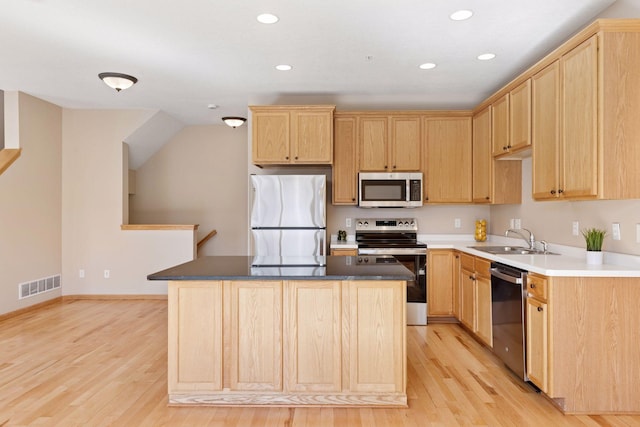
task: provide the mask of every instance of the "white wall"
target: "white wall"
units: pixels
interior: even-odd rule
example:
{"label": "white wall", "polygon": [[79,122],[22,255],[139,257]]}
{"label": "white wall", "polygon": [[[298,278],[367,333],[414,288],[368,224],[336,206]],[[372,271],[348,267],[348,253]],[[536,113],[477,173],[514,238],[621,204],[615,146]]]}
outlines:
{"label": "white wall", "polygon": [[[13,104],[6,110],[15,112],[10,118],[21,117],[6,127],[13,129],[14,146],[22,148],[21,156],[0,176],[0,222],[1,226],[0,249],[0,314],[20,309],[61,295],[59,289],[18,301],[18,284],[62,273],[61,252],[61,151],[62,147],[61,108],[23,93],[6,92],[8,102]],[[15,140],[19,134],[20,141]]]}
{"label": "white wall", "polygon": [[[73,110],[65,109],[63,113],[62,174],[62,235],[63,294],[166,294],[166,282],[148,282],[145,276],[156,271],[193,259],[193,231],[120,231],[123,220],[123,167],[126,167],[122,141],[149,118],[152,111]],[[110,278],[104,279],[104,269],[110,270]],[[79,269],[85,270],[85,278],[79,278]]]}
{"label": "white wall", "polygon": [[198,239],[202,238],[215,228],[218,234],[203,245],[198,255],[247,255],[247,196],[248,176],[246,163],[247,153],[247,127],[232,128],[222,125],[190,126],[183,129],[140,167],[136,171],[136,186],[135,195],[130,196],[130,224],[199,224]]}

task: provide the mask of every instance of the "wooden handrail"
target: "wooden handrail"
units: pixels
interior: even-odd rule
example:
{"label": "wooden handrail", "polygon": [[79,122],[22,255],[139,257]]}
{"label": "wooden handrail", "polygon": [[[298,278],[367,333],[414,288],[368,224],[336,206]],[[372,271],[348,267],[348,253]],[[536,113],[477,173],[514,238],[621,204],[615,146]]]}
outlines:
{"label": "wooden handrail", "polygon": [[0,175],[20,156],[21,150],[22,149],[0,149]]}
{"label": "wooden handrail", "polygon": [[214,229],[209,233],[202,239],[197,243],[197,249],[199,250],[201,246],[205,243],[211,238],[217,234],[217,230]]}

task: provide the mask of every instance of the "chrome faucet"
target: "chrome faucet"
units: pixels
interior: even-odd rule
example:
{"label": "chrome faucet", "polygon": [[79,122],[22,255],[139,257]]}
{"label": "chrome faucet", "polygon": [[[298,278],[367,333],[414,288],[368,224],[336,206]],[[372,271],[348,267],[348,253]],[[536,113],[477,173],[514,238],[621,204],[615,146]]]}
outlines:
{"label": "chrome faucet", "polygon": [[[518,235],[519,236],[529,244],[529,249],[534,250],[535,250],[535,240],[534,235],[530,230],[523,228],[519,229],[507,229],[505,232],[505,237],[507,237],[509,233],[513,233]],[[525,231],[529,234],[528,238],[523,235],[521,231]]]}

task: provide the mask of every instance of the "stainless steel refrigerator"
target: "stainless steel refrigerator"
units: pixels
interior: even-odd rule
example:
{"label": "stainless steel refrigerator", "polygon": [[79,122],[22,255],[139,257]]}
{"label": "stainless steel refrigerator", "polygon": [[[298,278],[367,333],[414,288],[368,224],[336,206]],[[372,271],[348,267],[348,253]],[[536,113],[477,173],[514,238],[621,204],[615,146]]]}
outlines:
{"label": "stainless steel refrigerator", "polygon": [[275,266],[321,266],[325,264],[326,239],[326,177],[322,175],[251,175],[252,198],[251,209],[251,226],[253,265],[262,267]]}

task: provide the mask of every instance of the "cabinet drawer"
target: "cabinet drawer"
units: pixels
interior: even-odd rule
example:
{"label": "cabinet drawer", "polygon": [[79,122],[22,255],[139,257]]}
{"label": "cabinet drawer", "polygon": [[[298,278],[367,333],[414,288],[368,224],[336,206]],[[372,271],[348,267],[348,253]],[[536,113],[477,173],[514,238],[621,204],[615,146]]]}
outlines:
{"label": "cabinet drawer", "polygon": [[463,253],[460,254],[461,264],[461,268],[468,271],[473,272],[475,271],[475,266],[474,257],[470,255]]}
{"label": "cabinet drawer", "polygon": [[475,270],[478,277],[482,277],[490,279],[491,278],[490,269],[491,262],[488,260],[481,258],[476,257],[475,260]]}
{"label": "cabinet drawer", "polygon": [[529,273],[527,277],[527,291],[532,295],[538,298],[546,301],[548,297],[548,278],[546,277],[537,275],[533,273]]}

